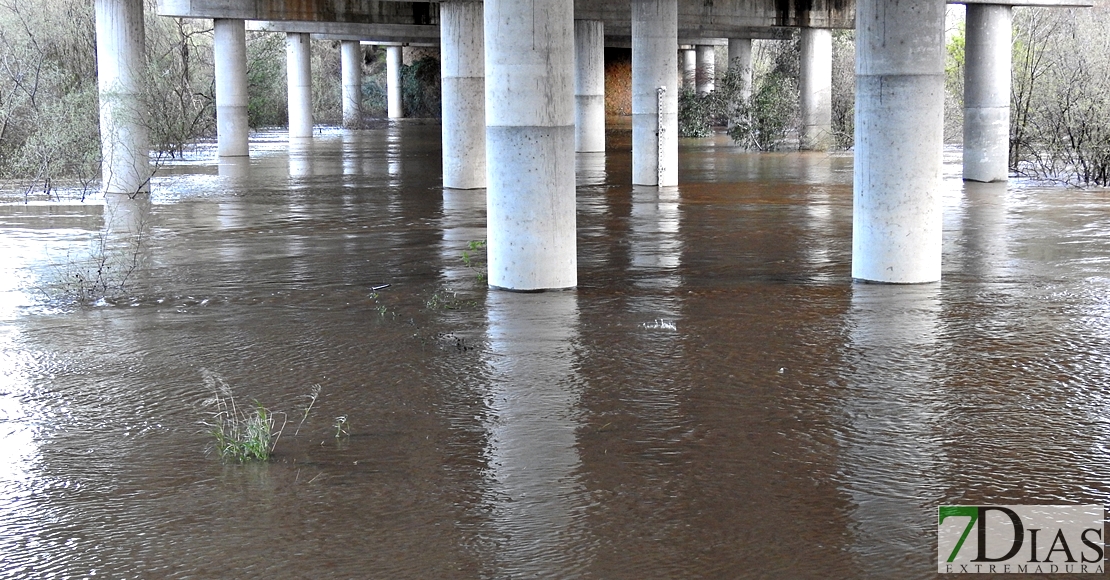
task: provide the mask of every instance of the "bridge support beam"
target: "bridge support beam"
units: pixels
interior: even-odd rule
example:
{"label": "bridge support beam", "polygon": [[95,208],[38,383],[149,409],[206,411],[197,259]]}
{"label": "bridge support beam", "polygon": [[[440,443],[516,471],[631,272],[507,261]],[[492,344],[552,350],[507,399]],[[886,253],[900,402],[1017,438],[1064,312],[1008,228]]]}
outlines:
{"label": "bridge support beam", "polygon": [[832,115],[832,38],[830,29],[805,28],[801,29],[800,79],[800,88],[801,122],[800,149],[824,151],[830,147],[832,127],[831,119]]}
{"label": "bridge support beam", "polygon": [[[632,53],[633,185],[674,186],[678,184],[678,73],[677,69],[678,39],[677,0],[632,0]],[[660,98],[659,88],[665,91]]]}
{"label": "bridge support beam", "polygon": [[942,235],[941,193],[944,75],[944,0],[859,0],[857,7],[857,83],[854,187],[852,276],[857,280],[890,283],[926,283],[940,280]]}
{"label": "bridge support beam", "polygon": [[712,92],[715,87],[715,47],[712,45],[697,45],[695,50],[696,52],[696,85],[695,89],[698,94],[706,94]]}
{"label": "bridge support beam", "polygon": [[242,157],[249,156],[249,142],[247,60],[245,30],[245,21],[236,19],[214,19],[214,33],[215,87],[218,156],[223,157]]}
{"label": "bridge support beam", "polygon": [[604,39],[604,22],[597,20],[576,20],[574,23],[576,68],[575,96],[576,114],[575,151],[580,152],[605,152]]}
{"label": "bridge support beam", "polygon": [[143,10],[143,0],[96,0],[95,6],[100,124],[102,157],[102,188],[105,193],[117,193],[132,194],[149,191],[150,166],[149,161],[149,131],[141,101],[141,88],[145,71],[145,34]]}
{"label": "bridge support beam", "polygon": [[529,3],[516,0],[485,0],[487,175],[487,249],[490,286],[509,290],[530,291],[576,287],[577,283],[575,195],[574,116],[574,45],[573,0],[538,0]]}
{"label": "bridge support beam", "polygon": [[966,15],[966,47],[963,175],[965,180],[984,182],[1004,181],[1008,180],[1012,25],[1012,11],[1011,6],[975,4],[968,4]]}
{"label": "bridge support beam", "polygon": [[286,41],[287,61],[288,101],[289,135],[290,139],[312,138],[314,124],[312,104],[311,77],[311,44],[310,35],[306,33],[287,33]]}
{"label": "bridge support beam", "polygon": [[402,46],[386,46],[387,83],[387,115],[389,119],[403,118],[401,87]]}
{"label": "bridge support beam", "polygon": [[341,45],[342,106],[344,127],[355,129],[360,128],[362,124],[362,72],[363,56],[361,44],[358,40],[342,40]]}
{"label": "bridge support beam", "polygon": [[440,6],[440,17],[442,56],[442,131],[443,187],[459,189],[474,189],[486,187],[485,68],[484,58],[483,6],[482,2],[442,2]]}
{"label": "bridge support beam", "polygon": [[752,40],[749,38],[730,38],[728,46],[728,66],[730,70],[734,67],[739,67],[742,78],[742,86],[741,91],[742,97],[746,99],[750,98],[752,89]]}

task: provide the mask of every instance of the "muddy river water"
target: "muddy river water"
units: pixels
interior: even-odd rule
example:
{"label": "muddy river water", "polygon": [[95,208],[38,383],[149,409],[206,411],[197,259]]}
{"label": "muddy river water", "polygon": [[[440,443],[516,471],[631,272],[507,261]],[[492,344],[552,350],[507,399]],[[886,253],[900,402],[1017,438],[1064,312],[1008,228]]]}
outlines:
{"label": "muddy river water", "polygon": [[[851,282],[851,154],[746,153],[720,138],[683,143],[680,188],[631,187],[629,133],[611,131],[608,153],[578,156],[578,289],[529,295],[486,290],[481,279],[485,192],[441,188],[438,125],[407,122],[357,132],[323,131],[309,144],[289,147],[280,133],[259,133],[249,162],[218,164],[209,148],[161,169],[149,202],[10,197],[0,208],[0,578],[922,578],[935,576],[938,504],[1110,503],[1110,193],[1012,181],[1008,186],[963,184],[957,150],[945,152],[944,282],[913,287]],[[289,419],[270,463],[222,462],[211,450],[209,400],[219,382]],[[314,384],[321,392],[301,424]]]}

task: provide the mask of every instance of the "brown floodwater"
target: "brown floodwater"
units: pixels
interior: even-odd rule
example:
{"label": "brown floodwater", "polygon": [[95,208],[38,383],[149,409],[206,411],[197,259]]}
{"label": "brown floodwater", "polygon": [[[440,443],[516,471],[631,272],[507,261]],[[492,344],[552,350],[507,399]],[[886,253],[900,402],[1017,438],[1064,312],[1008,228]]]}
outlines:
{"label": "brown floodwater", "polygon": [[[935,576],[938,504],[1110,503],[1110,194],[1014,181],[1007,185],[962,184],[958,149],[945,152],[944,282],[917,286],[858,285],[851,280],[851,154],[747,153],[722,138],[683,142],[679,188],[632,187],[627,128],[610,132],[609,153],[578,156],[578,290],[533,294],[487,291],[479,278],[483,252],[468,245],[484,238],[484,192],[441,188],[438,125],[403,122],[363,131],[322,130],[310,144],[288,147],[281,132],[257,134],[250,161],[217,164],[210,146],[162,168],[149,201],[10,198],[0,208],[0,578],[922,578]],[[222,380],[245,406],[256,400],[289,420],[268,464],[224,462],[212,450],[210,398]],[[302,423],[314,384],[321,392]]]}

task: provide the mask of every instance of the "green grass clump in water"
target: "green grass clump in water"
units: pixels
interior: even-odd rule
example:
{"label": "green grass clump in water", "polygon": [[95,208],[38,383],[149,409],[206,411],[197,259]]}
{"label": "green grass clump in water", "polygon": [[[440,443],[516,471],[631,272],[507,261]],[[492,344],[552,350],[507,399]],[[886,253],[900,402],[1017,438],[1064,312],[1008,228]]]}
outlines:
{"label": "green grass clump in water", "polygon": [[221,379],[211,375],[206,378],[215,391],[214,396],[209,402],[216,408],[208,424],[216,441],[215,448],[221,458],[240,462],[255,461],[268,461],[280,437],[286,421],[278,428],[274,413],[257,401],[247,408],[240,407],[236,402],[230,387]]}

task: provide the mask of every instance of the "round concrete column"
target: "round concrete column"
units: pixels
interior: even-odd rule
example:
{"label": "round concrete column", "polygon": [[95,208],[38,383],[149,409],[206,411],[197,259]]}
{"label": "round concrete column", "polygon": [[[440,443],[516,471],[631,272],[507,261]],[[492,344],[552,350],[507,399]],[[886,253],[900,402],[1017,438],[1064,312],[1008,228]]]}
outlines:
{"label": "round concrete column", "polygon": [[697,62],[696,49],[680,49],[681,59],[681,79],[682,83],[680,88],[694,90],[696,90],[697,66]]}
{"label": "round concrete column", "polygon": [[313,134],[313,120],[311,78],[311,44],[310,35],[306,33],[287,33],[286,45],[287,55],[288,103],[289,131],[289,138],[311,138]]}
{"label": "round concrete column", "polygon": [[575,86],[576,121],[575,148],[577,152],[605,152],[604,53],[604,21],[575,20],[574,24],[575,28],[576,79]]}
{"label": "round concrete column", "polygon": [[485,0],[487,167],[487,226],[489,282],[492,287],[524,291],[575,287],[577,283],[575,203],[573,0]]}
{"label": "round concrete column", "polygon": [[[632,0],[632,43],[633,185],[673,186],[678,184],[678,80],[677,61],[678,49],[677,0]],[[665,89],[660,108],[659,88]]]}
{"label": "round concrete column", "polygon": [[939,281],[941,273],[942,218],[941,211],[941,175],[943,132],[944,58],[945,0],[860,0],[857,4],[857,77],[852,276],[857,280],[891,283],[919,283]]}
{"label": "round concrete column", "polygon": [[711,45],[697,45],[696,50],[696,91],[699,95],[713,92],[715,84],[715,47]]}
{"label": "round concrete column", "polygon": [[341,44],[342,101],[343,117],[343,125],[348,128],[360,128],[362,123],[362,69],[363,57],[361,43],[356,40],[344,40]]}
{"label": "round concrete column", "polygon": [[473,189],[486,187],[485,81],[483,7],[482,2],[442,2],[440,6],[442,61],[441,69],[443,186],[448,188]]}
{"label": "round concrete column", "polygon": [[148,191],[151,174],[149,159],[149,128],[145,121],[146,113],[141,101],[141,89],[146,69],[144,56],[145,34],[143,11],[143,0],[96,0],[95,6],[100,125],[102,157],[102,187],[105,193],[122,193],[131,194]]}
{"label": "round concrete column", "polygon": [[401,84],[402,47],[398,46],[386,46],[386,53],[387,75],[387,114],[388,118],[403,118]]}
{"label": "round concrete column", "polygon": [[831,122],[832,110],[831,96],[832,88],[832,42],[831,31],[827,29],[803,28],[801,32],[800,59],[800,91],[801,125],[800,148],[804,150],[826,150],[830,147],[832,126]]}
{"label": "round concrete column", "polygon": [[963,168],[965,180],[985,182],[1004,181],[1008,179],[1011,68],[1012,53],[1011,6],[968,4],[966,16],[966,48]]}
{"label": "round concrete column", "polygon": [[218,152],[219,157],[241,157],[249,155],[248,92],[247,85],[247,62],[245,32],[245,21],[236,19],[215,19],[214,24],[215,87]]}
{"label": "round concrete column", "polygon": [[749,38],[733,38],[729,39],[728,52],[729,67],[739,67],[739,72],[742,76],[742,85],[741,94],[744,99],[750,98],[752,86],[752,40]]}

